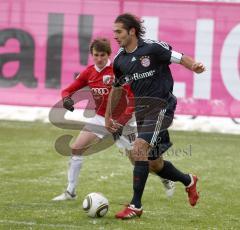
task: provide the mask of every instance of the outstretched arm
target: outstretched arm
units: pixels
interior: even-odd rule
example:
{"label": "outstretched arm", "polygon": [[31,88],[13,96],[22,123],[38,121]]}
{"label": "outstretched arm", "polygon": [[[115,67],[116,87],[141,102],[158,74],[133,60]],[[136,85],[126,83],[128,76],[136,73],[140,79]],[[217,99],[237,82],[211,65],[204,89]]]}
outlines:
{"label": "outstretched arm", "polygon": [[200,73],[201,73],[206,70],[205,66],[201,63],[200,62],[196,62],[190,57],[185,55],[184,54],[181,58],[180,64],[184,66],[188,69],[193,71],[194,72],[199,74]]}
{"label": "outstretched arm", "polygon": [[86,69],[81,75],[79,73],[78,75],[74,82],[66,88],[62,90],[61,95],[62,95],[63,103],[63,107],[72,112],[74,111],[74,102],[71,97],[75,92],[84,87],[87,85],[87,80],[86,80],[88,76]]}

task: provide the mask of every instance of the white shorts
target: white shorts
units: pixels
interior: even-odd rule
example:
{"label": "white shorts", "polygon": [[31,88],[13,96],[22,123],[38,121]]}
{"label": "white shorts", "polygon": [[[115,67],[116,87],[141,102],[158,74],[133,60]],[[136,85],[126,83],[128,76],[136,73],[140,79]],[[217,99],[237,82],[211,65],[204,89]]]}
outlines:
{"label": "white shorts", "polygon": [[[118,148],[132,150],[133,146],[133,143],[137,134],[137,130],[135,117],[133,114],[133,116],[125,125],[123,129],[122,134],[118,140],[117,139],[116,144]],[[84,127],[84,128],[93,133],[98,137],[101,139],[108,135],[112,135],[105,127],[105,118],[102,116],[96,114],[93,118],[89,119],[87,124]]]}

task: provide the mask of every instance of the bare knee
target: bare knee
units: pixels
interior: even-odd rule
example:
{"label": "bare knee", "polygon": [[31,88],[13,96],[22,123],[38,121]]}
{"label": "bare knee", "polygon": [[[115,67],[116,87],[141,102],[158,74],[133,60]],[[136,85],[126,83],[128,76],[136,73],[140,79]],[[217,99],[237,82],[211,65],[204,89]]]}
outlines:
{"label": "bare knee", "polygon": [[135,161],[148,161],[148,155],[150,148],[150,147],[149,143],[144,140],[140,138],[137,138],[134,143],[132,154],[132,159]]}
{"label": "bare knee", "polygon": [[80,147],[76,144],[78,143],[73,143],[71,146],[72,154],[75,155],[83,155],[84,151],[85,153],[86,148],[82,147]]}
{"label": "bare knee", "polygon": [[83,155],[86,151],[88,149],[93,145],[97,143],[100,139],[93,133],[89,131],[85,130],[81,130],[80,133],[72,144],[71,147],[73,156],[74,155]]}

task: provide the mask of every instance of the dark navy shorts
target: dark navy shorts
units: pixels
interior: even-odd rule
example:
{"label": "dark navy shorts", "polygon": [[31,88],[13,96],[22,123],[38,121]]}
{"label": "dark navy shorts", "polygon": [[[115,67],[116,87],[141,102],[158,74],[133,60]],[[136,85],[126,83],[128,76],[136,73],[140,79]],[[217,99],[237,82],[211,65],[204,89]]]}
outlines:
{"label": "dark navy shorts", "polygon": [[[165,100],[161,99],[151,98],[146,98],[142,99],[143,108],[141,109],[138,108],[136,115],[138,134],[138,138],[142,138],[152,146],[152,149],[149,154],[149,159],[156,159],[169,148],[170,148],[172,144],[169,137],[168,129],[172,123],[174,117],[174,113],[176,108],[177,100],[173,94],[169,93]],[[159,152],[158,156],[155,155]]]}
{"label": "dark navy shorts", "polygon": [[161,156],[164,153],[172,146],[172,142],[170,140],[169,134],[168,130],[164,130],[159,133],[157,142],[155,144],[151,149],[149,153],[148,159],[151,160],[155,160]]}

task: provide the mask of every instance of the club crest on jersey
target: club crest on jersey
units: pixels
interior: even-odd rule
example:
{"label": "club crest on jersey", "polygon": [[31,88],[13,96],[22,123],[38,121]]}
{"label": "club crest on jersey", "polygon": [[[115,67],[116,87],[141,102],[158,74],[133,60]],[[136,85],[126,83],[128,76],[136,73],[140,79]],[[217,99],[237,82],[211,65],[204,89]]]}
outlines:
{"label": "club crest on jersey", "polygon": [[148,56],[142,56],[140,59],[142,66],[147,67],[151,66],[150,65],[150,57]]}
{"label": "club crest on jersey", "polygon": [[109,85],[111,81],[111,77],[112,79],[111,75],[103,75],[103,82],[105,85]]}

